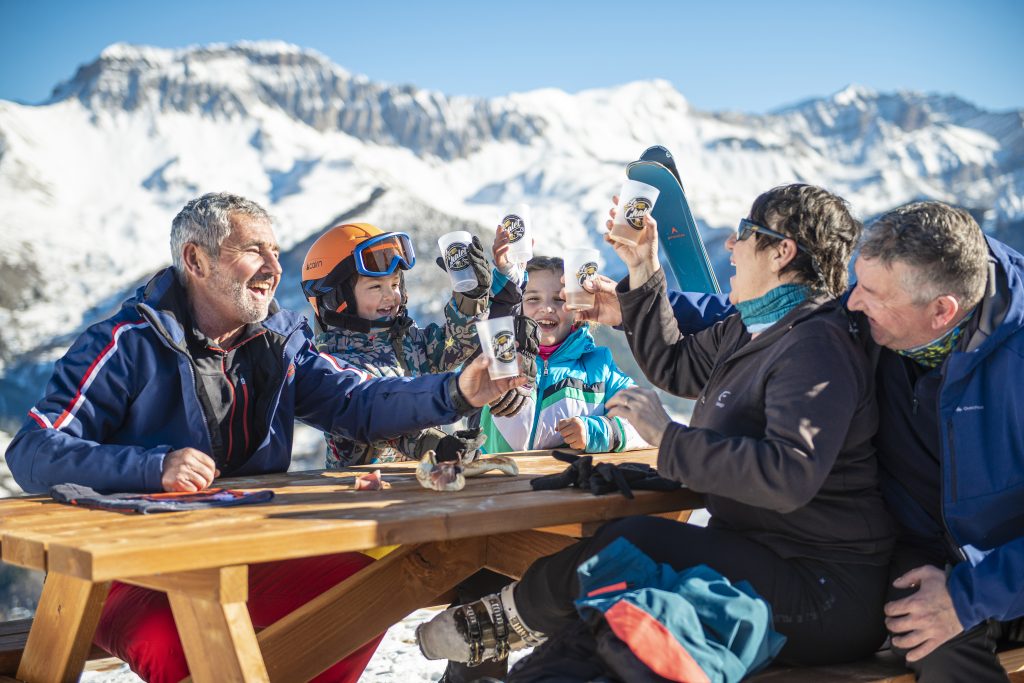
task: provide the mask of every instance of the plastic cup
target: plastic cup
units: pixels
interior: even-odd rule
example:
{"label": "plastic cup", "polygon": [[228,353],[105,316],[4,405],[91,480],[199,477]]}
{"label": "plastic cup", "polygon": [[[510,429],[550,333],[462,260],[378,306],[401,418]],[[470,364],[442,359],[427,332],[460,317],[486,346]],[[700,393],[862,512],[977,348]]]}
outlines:
{"label": "plastic cup", "polygon": [[514,319],[511,315],[497,318],[482,320],[476,323],[477,333],[480,341],[482,352],[489,362],[489,374],[492,379],[500,379],[520,375],[514,332]]}
{"label": "plastic cup", "polygon": [[593,278],[598,273],[598,250],[591,248],[571,248],[564,251],[564,278],[566,299],[565,308],[572,310],[587,310],[594,306],[595,295],[583,289],[583,284]]}
{"label": "plastic cup", "polygon": [[635,247],[638,242],[639,234],[644,228],[643,220],[646,215],[653,207],[660,193],[657,188],[635,180],[626,180],[621,187],[616,214],[609,236],[612,240]]}
{"label": "plastic cup", "polygon": [[466,231],[454,231],[441,236],[438,241],[440,252],[450,277],[453,291],[458,292],[465,292],[476,288],[478,284],[474,271],[470,266],[468,250],[472,240],[471,234]]}
{"label": "plastic cup", "polygon": [[529,205],[524,204],[517,204],[503,214],[499,224],[505,230],[509,238],[509,249],[507,253],[509,261],[517,263],[526,263],[533,255],[533,231]]}

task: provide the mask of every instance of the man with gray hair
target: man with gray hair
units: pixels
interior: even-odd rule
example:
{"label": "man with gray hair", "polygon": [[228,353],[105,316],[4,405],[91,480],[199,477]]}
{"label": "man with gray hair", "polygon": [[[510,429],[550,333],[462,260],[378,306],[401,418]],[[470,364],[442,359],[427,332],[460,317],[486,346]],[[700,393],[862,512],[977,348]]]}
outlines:
{"label": "man with gray hair", "polygon": [[[111,318],[88,327],[56,364],[47,390],[9,446],[6,457],[15,480],[27,492],[42,492],[57,484],[74,483],[106,492],[195,491],[206,488],[220,475],[241,476],[287,471],[296,418],[324,431],[366,442],[455,421],[527,381],[523,377],[492,382],[482,356],[459,373],[373,380],[314,349],[304,316],[279,309],[273,298],[282,273],[271,217],[257,203],[228,193],[211,193],[188,202],[171,224],[172,266],[156,274]],[[115,582],[110,589],[96,632],[96,643],[127,663],[146,680],[180,681],[189,672],[165,594]],[[249,566],[250,609],[255,627],[265,627],[372,562],[359,552]],[[356,681],[376,647],[379,637],[329,669],[321,680]]]}
{"label": "man with gray hair", "polygon": [[885,499],[902,532],[891,564],[893,582],[885,612],[893,643],[922,681],[1007,681],[1007,676],[994,654],[998,639],[1009,623],[1024,616],[1024,257],[985,235],[968,212],[937,202],[920,202],[898,208],[877,219],[867,230],[856,265],[857,283],[849,298],[848,308],[866,315],[876,354],[880,423],[876,440]]}
{"label": "man with gray hair", "polygon": [[[899,207],[868,225],[855,266],[857,281],[846,303],[854,318],[875,362],[880,421],[876,440],[884,499],[901,530],[891,566],[893,587],[885,609],[892,642],[921,681],[959,683],[1008,680],[994,653],[1000,639],[1023,641],[1024,601],[1024,256],[985,234],[968,212],[933,200]],[[735,312],[724,295],[669,292],[677,324],[683,333],[696,333]],[[612,280],[595,279],[596,304],[584,317],[611,325],[622,323]]]}

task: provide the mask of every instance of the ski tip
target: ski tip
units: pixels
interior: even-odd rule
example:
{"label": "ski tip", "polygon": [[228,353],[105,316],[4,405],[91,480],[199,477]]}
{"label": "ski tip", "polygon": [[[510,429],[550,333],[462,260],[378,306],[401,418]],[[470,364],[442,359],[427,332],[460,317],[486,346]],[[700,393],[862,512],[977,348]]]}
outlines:
{"label": "ski tip", "polygon": [[645,150],[640,156],[639,161],[652,161],[660,164],[666,167],[676,178],[681,183],[681,179],[672,154],[667,148],[661,145],[653,145]]}

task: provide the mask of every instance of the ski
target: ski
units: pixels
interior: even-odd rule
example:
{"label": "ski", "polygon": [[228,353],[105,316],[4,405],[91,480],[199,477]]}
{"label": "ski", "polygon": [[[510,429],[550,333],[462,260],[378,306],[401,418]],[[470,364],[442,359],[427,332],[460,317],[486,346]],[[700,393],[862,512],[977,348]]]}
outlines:
{"label": "ski", "polygon": [[664,146],[657,145],[649,148],[641,155],[640,159],[627,165],[627,177],[659,188],[660,194],[651,212],[658,225],[658,234],[663,263],[675,279],[677,287],[682,291],[716,293],[720,292],[707,252],[688,204],[684,189],[671,153]]}

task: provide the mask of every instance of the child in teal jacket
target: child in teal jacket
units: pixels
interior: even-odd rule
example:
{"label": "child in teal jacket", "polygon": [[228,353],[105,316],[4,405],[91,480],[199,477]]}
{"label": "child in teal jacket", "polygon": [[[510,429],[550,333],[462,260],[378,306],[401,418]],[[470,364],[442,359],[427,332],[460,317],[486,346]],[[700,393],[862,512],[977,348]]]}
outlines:
{"label": "child in teal jacket", "polygon": [[489,453],[552,448],[564,445],[589,452],[609,452],[648,447],[627,421],[605,416],[605,402],[621,389],[633,386],[633,380],[618,369],[609,349],[596,345],[587,324],[574,326],[571,314],[565,311],[560,293],[563,262],[561,258],[537,256],[529,261],[526,268],[528,277],[523,297],[523,314],[536,322],[540,332],[540,350],[536,385],[521,411],[511,417],[494,417],[485,406],[480,425],[487,437],[482,450]]}

